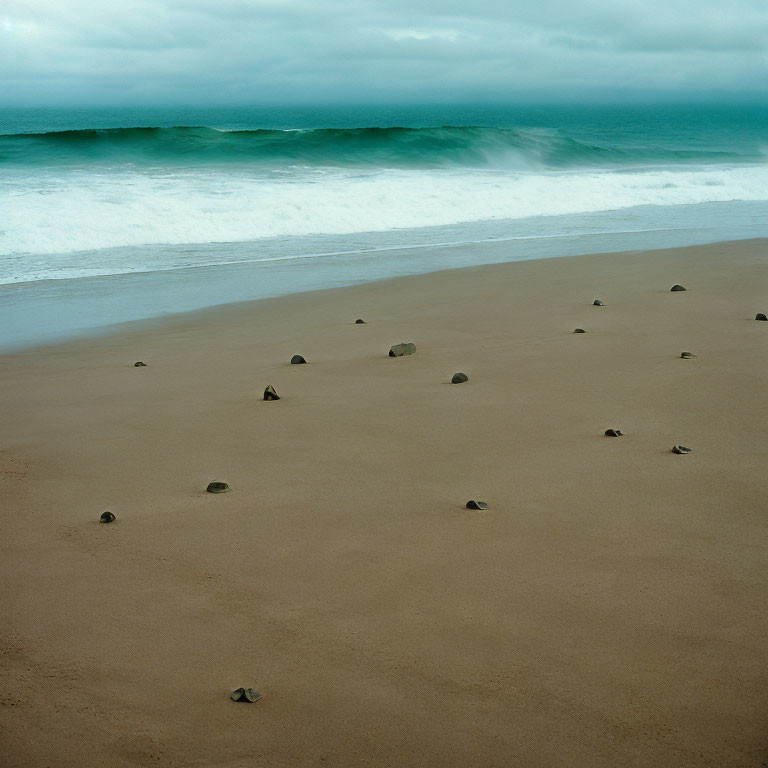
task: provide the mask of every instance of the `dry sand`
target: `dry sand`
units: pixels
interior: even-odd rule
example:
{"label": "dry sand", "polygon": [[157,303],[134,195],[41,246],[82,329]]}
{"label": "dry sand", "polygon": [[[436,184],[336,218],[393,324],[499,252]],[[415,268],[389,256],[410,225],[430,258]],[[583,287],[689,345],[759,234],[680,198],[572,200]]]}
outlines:
{"label": "dry sand", "polygon": [[[768,569],[766,560],[768,427],[768,324],[753,319],[768,308],[768,242],[744,241],[668,251],[596,255],[457,270],[240,305],[125,328],[110,336],[0,358],[3,610],[0,697],[3,766],[265,766],[712,767],[763,766],[768,754]],[[233,704],[229,692],[250,685],[265,695],[257,704]],[[389,359],[388,347],[403,340],[417,343],[415,356]],[[212,479],[230,483],[228,495],[204,493]],[[489,502],[485,513],[463,508],[470,497]],[[276,386],[280,402],[260,401],[266,384]],[[471,376],[465,385],[448,384],[456,370]],[[677,442],[695,449],[685,457],[669,452]],[[104,509],[118,516],[111,526],[97,523]],[[305,367],[287,364],[295,352],[309,359]],[[603,437],[611,426],[626,432],[620,439]]]}

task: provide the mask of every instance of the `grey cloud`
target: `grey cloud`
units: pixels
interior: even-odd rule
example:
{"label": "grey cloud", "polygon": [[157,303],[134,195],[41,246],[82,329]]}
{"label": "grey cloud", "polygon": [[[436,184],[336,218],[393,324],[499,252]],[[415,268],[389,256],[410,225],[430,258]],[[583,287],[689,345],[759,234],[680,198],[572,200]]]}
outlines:
{"label": "grey cloud", "polygon": [[127,0],[119,5],[91,0],[9,0],[5,6],[0,59],[0,101],[26,103],[153,101],[332,101],[550,98],[567,93],[680,93],[681,97],[710,88],[730,92],[768,92],[768,4],[758,0],[734,0],[726,5],[715,0],[599,0],[530,2],[522,0],[314,0]]}

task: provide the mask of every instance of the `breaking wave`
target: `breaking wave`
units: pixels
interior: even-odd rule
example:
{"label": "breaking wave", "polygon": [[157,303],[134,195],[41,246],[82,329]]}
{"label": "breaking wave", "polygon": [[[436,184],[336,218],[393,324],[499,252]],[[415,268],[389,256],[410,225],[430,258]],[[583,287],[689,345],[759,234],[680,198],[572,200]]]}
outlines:
{"label": "breaking wave", "polygon": [[583,167],[750,162],[760,161],[749,152],[653,146],[605,145],[581,141],[554,129],[448,126],[423,128],[381,127],[339,129],[273,130],[223,130],[207,127],[146,127],[74,130],[53,132],[0,135],[0,165],[110,165],[127,163],[152,166],[180,166],[241,163],[270,167],[289,165],[324,167],[369,167],[416,169],[456,167],[523,169],[567,169]]}

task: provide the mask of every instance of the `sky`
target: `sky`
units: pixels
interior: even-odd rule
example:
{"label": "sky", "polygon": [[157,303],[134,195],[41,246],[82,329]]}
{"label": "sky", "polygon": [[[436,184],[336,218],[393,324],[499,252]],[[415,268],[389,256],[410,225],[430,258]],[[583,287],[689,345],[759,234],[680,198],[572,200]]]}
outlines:
{"label": "sky", "polygon": [[699,98],[768,99],[768,0],[121,0],[0,0],[0,104],[21,106],[174,104],[419,103],[645,99],[690,100]]}

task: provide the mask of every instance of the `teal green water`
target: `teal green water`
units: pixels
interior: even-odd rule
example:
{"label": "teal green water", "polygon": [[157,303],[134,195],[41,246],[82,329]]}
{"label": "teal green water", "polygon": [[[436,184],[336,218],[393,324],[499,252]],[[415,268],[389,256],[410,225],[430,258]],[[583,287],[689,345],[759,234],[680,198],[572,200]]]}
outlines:
{"label": "teal green water", "polygon": [[559,169],[600,166],[618,167],[642,164],[752,162],[763,160],[759,147],[753,144],[691,148],[670,139],[667,147],[654,143],[591,143],[574,139],[558,129],[524,129],[445,126],[434,128],[376,128],[271,130],[224,130],[198,126],[191,127],[87,129],[41,133],[0,135],[0,164],[44,165],[132,163],[150,165],[192,165],[230,163],[251,163],[269,166],[290,163],[320,166],[353,166],[400,168],[435,168],[455,166],[509,169],[513,167]]}
{"label": "teal green water", "polygon": [[[305,110],[232,109],[214,110],[106,109],[67,113],[57,110],[9,110],[0,121],[0,164],[50,165],[122,163],[188,165],[251,163],[277,167],[288,162],[324,166],[364,165],[368,167],[429,168],[445,166],[567,168],[675,163],[764,162],[768,109],[760,106],[728,107],[591,107],[480,108],[361,108]],[[205,124],[189,123],[203,118]]]}

